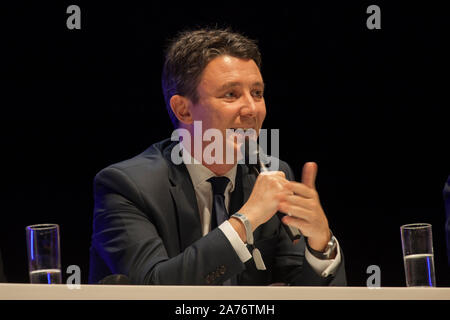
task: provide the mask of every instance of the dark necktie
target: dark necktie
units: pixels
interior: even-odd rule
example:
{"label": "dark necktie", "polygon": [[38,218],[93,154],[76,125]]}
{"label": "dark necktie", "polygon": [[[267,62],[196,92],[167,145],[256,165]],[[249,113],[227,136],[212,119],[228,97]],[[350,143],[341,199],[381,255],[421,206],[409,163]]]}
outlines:
{"label": "dark necktie", "polygon": [[224,193],[229,181],[228,177],[213,177],[208,180],[211,184],[213,192],[213,204],[211,220],[211,230],[215,229],[215,228],[221,224],[229,218],[227,210],[225,204],[225,197]]}

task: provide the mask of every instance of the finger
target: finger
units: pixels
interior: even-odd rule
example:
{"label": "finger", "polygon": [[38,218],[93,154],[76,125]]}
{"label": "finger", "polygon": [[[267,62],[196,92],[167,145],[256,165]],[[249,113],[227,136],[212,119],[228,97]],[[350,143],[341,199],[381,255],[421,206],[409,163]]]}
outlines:
{"label": "finger", "polygon": [[295,228],[300,229],[301,232],[308,224],[308,222],[300,218],[288,216],[285,216],[281,219],[284,224],[291,226]]}
{"label": "finger", "polygon": [[264,171],[259,174],[261,175],[278,176],[284,178],[285,178],[285,173],[282,171]]}
{"label": "finger", "polygon": [[302,172],[302,183],[311,188],[315,189],[315,181],[318,169],[317,163],[313,162],[308,162],[304,164]]}
{"label": "finger", "polygon": [[291,195],[284,193],[280,200],[281,204],[285,204],[288,205],[301,207],[307,210],[314,211],[316,204],[317,203],[315,199],[309,198],[305,198],[295,195]]}
{"label": "finger", "polygon": [[294,181],[290,181],[286,186],[286,187],[297,195],[307,198],[313,198],[317,195],[316,194],[315,190],[307,186],[303,183],[296,182]]}
{"label": "finger", "polygon": [[286,186],[289,182],[289,181],[285,179],[285,178],[278,174],[274,174],[270,175],[266,175],[262,177],[258,177],[258,179],[263,179],[265,185],[268,186],[276,187],[276,189],[281,190],[285,190],[287,194],[288,192],[292,194],[292,190],[291,192]]}
{"label": "finger", "polygon": [[290,216],[293,216],[297,218],[300,218],[306,221],[310,221],[312,219],[313,213],[311,210],[302,207],[290,205],[286,203],[280,203],[278,207],[278,211],[279,211],[286,214]]}

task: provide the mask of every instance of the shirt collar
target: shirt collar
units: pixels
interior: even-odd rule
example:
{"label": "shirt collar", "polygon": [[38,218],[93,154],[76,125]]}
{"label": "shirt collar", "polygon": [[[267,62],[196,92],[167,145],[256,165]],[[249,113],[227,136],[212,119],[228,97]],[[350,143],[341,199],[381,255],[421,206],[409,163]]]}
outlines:
{"label": "shirt collar", "polygon": [[[182,159],[190,175],[190,176],[195,189],[201,184],[205,182],[210,178],[216,176],[216,174],[193,158],[190,153],[186,150],[181,142],[181,144],[183,155]],[[235,182],[237,170],[237,163],[228,172],[223,175],[229,179],[231,183],[230,193],[234,191],[235,186]]]}

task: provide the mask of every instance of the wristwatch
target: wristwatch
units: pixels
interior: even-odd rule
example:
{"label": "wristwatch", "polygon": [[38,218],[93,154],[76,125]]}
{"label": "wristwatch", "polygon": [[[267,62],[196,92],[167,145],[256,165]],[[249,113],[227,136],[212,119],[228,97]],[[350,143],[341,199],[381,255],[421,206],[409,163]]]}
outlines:
{"label": "wristwatch", "polygon": [[337,242],[331,230],[330,231],[331,237],[327,244],[326,248],[323,252],[312,249],[309,245],[307,239],[306,240],[306,245],[310,253],[317,258],[323,260],[330,259],[337,247]]}

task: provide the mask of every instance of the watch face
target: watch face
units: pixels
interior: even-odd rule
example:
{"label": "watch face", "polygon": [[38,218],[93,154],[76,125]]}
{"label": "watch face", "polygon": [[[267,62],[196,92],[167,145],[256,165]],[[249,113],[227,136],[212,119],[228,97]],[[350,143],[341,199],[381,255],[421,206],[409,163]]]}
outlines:
{"label": "watch face", "polygon": [[330,240],[329,244],[330,242],[330,246],[332,246],[336,245],[336,241],[334,237]]}
{"label": "watch face", "polygon": [[334,236],[332,236],[332,237],[328,244],[327,251],[326,250],[327,257],[331,256],[331,255],[336,247],[337,245],[337,244],[336,240]]}

